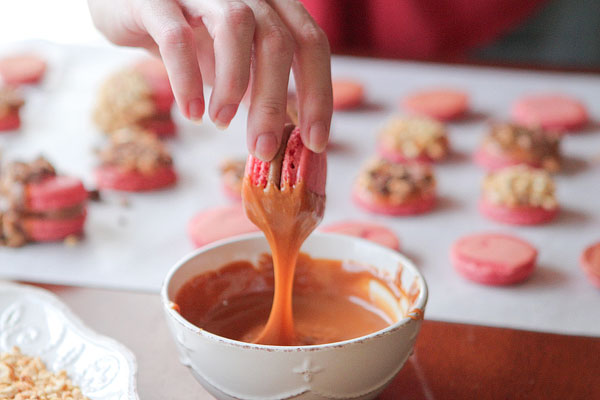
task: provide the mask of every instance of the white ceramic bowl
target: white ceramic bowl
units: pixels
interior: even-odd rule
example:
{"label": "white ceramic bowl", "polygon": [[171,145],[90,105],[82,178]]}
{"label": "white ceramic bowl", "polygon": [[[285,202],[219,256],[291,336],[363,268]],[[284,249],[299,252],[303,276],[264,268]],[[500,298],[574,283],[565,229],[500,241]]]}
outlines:
{"label": "white ceramic bowl", "polygon": [[[199,274],[238,260],[256,261],[259,255],[270,251],[267,243],[261,234],[250,234],[219,242],[199,249],[176,264],[167,275],[161,291],[161,296],[170,329],[175,339],[182,364],[187,365],[203,386],[218,399],[270,400],[275,399],[313,400],[330,399],[374,399],[396,375],[410,355],[421,324],[420,318],[401,317],[398,322],[384,329],[363,337],[336,343],[308,346],[271,346],[251,344],[220,337],[192,325],[172,308],[172,301],[180,287],[191,278]],[[302,250],[312,257],[349,260],[375,267],[381,272],[394,277],[401,267],[403,286],[407,291],[414,281],[421,289],[413,307],[424,311],[427,299],[427,288],[424,279],[411,261],[397,252],[365,240],[337,234],[314,233],[305,243]],[[402,308],[408,305],[395,302],[395,306]]]}

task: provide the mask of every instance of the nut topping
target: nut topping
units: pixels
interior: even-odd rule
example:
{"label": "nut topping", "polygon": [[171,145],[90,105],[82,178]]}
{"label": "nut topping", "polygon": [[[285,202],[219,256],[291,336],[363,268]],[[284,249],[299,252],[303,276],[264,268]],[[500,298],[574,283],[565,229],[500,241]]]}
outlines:
{"label": "nut topping", "polygon": [[1,118],[15,111],[16,111],[24,105],[24,101],[20,94],[16,90],[9,87],[0,87],[0,118]]}
{"label": "nut topping", "polygon": [[524,165],[512,166],[487,175],[483,182],[483,197],[494,204],[510,207],[528,206],[529,207],[541,207],[548,210],[556,209],[559,206],[555,196],[555,185],[553,180],[549,174],[545,171],[540,169],[535,169]]}
{"label": "nut topping", "polygon": [[380,138],[382,146],[402,153],[405,158],[412,159],[422,157],[426,157],[432,160],[439,160],[445,157],[448,152],[448,140],[444,126],[439,122],[432,119],[414,117],[406,118],[394,117],[387,122],[380,134]]}

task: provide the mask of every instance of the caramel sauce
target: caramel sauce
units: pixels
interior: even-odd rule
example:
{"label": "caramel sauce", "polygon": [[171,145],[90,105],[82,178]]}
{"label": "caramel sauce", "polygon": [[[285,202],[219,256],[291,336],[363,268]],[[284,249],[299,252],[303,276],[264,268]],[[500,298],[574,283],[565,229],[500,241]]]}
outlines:
{"label": "caramel sauce", "polygon": [[[344,263],[338,260],[316,259],[302,253],[298,256],[293,284],[293,294],[288,303],[293,312],[292,337],[283,342],[272,342],[268,344],[307,345],[337,342],[363,336],[382,329],[397,321],[402,315],[392,310],[384,297],[399,300],[397,296],[402,294],[388,278],[378,275],[374,268],[353,263]],[[217,335],[246,342],[264,341],[266,327],[271,319],[274,293],[277,289],[272,259],[265,255],[256,266],[246,260],[231,263],[219,269],[193,277],[176,294],[175,301],[182,316],[195,325]],[[371,290],[374,283],[385,292],[386,296],[377,295]]]}
{"label": "caramel sauce", "polygon": [[296,263],[301,245],[322,219],[325,206],[325,196],[317,194],[306,189],[303,181],[291,186],[282,181],[279,189],[274,182],[269,181],[264,189],[251,183],[249,178],[245,176],[242,192],[246,212],[249,218],[264,234],[270,246],[273,256],[275,283],[272,309],[265,327],[253,341],[260,344],[283,345],[290,345],[298,342],[294,325],[292,301],[293,297],[292,292]]}

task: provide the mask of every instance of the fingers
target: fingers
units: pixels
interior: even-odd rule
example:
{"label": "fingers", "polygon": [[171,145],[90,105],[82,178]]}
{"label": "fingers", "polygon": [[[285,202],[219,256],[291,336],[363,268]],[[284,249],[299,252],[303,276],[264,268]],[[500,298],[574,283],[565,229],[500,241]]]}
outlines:
{"label": "fingers", "polygon": [[248,116],[247,137],[249,151],[262,160],[269,161],[275,156],[280,144],[286,117],[286,105],[289,76],[294,50],[294,40],[285,25],[272,8],[262,1],[256,0],[247,0],[248,5],[252,8],[256,20],[255,33],[255,46],[254,61],[252,68],[251,103]]}
{"label": "fingers", "polygon": [[272,7],[280,16],[292,35],[296,44],[296,51],[293,69],[298,97],[300,130],[304,144],[310,149],[316,152],[324,151],[328,141],[332,114],[333,113],[331,79],[330,52],[328,41],[324,33],[298,0],[269,0]]}
{"label": "fingers", "polygon": [[228,1],[214,26],[214,38],[215,80],[210,102],[209,114],[214,123],[221,129],[226,128],[236,113],[243,96],[248,86],[250,73],[250,64],[255,26],[255,18],[252,9],[242,1]]}
{"label": "fingers", "polygon": [[186,20],[178,3],[174,1],[149,0],[143,3],[145,5],[141,9],[141,21],[145,28],[156,43],[165,64],[177,103],[184,116],[196,121],[201,121],[205,107],[203,91],[202,77],[197,59],[193,30]]}

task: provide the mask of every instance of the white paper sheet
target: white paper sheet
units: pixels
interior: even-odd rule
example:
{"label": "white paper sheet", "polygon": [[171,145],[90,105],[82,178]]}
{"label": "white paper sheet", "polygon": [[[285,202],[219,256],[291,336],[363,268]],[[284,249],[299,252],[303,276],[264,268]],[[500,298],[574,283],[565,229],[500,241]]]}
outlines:
{"label": "white paper sheet", "polygon": [[[578,264],[578,258],[585,246],[600,239],[600,130],[597,126],[583,133],[565,137],[566,172],[557,176],[559,198],[564,210],[555,223],[538,227],[510,227],[488,221],[479,215],[476,206],[483,171],[471,162],[470,155],[485,131],[487,118],[503,119],[508,117],[511,102],[521,94],[554,91],[571,94],[586,103],[592,116],[600,120],[600,75],[529,72],[500,69],[461,67],[335,57],[333,64],[334,76],[356,78],[365,83],[369,105],[364,111],[335,113],[332,138],[334,145],[329,153],[328,199],[325,223],[349,219],[373,220],[388,225],[400,236],[403,251],[417,263],[427,279],[431,293],[426,316],[435,319],[546,331],[600,336],[600,292],[587,281]],[[178,117],[180,137],[169,141],[181,179],[176,189],[146,194],[106,194],[104,202],[90,204],[85,240],[75,247],[66,247],[63,243],[31,245],[18,249],[0,249],[0,277],[54,283],[152,291],[157,293],[166,270],[193,248],[186,235],[186,223],[196,211],[229,202],[220,190],[218,164],[225,156],[245,156],[245,114],[240,113],[226,132],[219,132],[209,121],[200,127]],[[396,218],[368,215],[350,202],[351,185],[360,164],[374,153],[376,133],[388,115],[398,110],[398,100],[411,90],[439,85],[461,87],[470,93],[475,117],[449,126],[451,143],[457,155],[437,167],[440,201],[438,209],[428,215]],[[83,177],[87,183],[93,184],[91,171],[96,162],[91,149],[104,141],[103,135],[91,124],[90,113],[99,82],[112,70],[142,54],[131,50],[44,46],[51,56],[50,75],[41,88],[29,90],[21,133],[0,135],[0,145],[6,158],[31,157],[42,151],[62,171]],[[466,281],[454,272],[448,257],[450,245],[461,235],[481,231],[511,232],[530,241],[540,250],[538,269],[528,282],[511,287],[485,287]],[[128,208],[121,203],[123,197],[129,201]]]}

